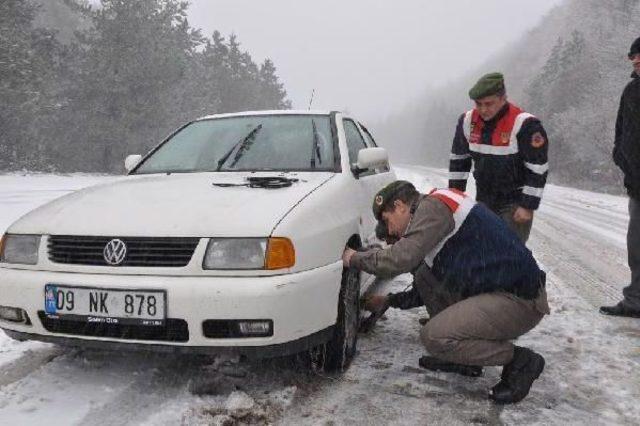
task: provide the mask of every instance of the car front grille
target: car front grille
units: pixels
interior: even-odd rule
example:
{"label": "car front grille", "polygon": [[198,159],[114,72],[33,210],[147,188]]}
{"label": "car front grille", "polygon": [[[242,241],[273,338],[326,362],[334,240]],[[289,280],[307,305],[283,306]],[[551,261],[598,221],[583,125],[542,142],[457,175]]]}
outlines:
{"label": "car front grille", "polygon": [[137,267],[184,267],[189,263],[199,240],[198,238],[150,237],[118,237],[126,246],[126,254],[122,262],[116,265],[107,262],[104,255],[106,245],[114,238],[110,237],[74,236],[52,236],[48,237],[48,252],[50,261],[65,264]]}

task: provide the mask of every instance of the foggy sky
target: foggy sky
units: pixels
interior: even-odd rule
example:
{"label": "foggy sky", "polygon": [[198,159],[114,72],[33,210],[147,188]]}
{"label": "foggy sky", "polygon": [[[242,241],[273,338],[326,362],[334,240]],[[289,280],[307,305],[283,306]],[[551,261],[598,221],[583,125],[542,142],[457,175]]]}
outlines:
{"label": "foggy sky", "polygon": [[472,70],[535,26],[543,16],[563,0],[518,1],[514,0],[449,0],[445,1],[409,0],[326,0],[313,2],[297,0],[191,0],[189,19],[192,26],[199,27],[209,37],[215,28],[225,35],[236,33],[243,49],[248,50],[254,59],[261,62],[267,57],[273,60],[295,108],[307,109],[312,89],[315,89],[313,109],[347,110],[362,120],[376,120],[399,109],[431,87],[436,87]]}

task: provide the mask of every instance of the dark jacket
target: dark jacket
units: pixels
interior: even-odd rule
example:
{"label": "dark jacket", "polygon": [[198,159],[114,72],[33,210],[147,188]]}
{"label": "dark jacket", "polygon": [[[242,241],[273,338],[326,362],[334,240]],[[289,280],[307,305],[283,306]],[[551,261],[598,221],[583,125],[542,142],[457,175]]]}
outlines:
{"label": "dark jacket", "polygon": [[[476,199],[483,202],[493,210],[498,211],[503,207],[513,204],[532,210],[539,208],[542,191],[546,183],[548,165],[547,161],[548,141],[546,132],[540,121],[535,116],[525,120],[516,135],[518,148],[515,152],[505,155],[497,151],[493,153],[485,153],[472,150],[465,134],[464,125],[465,113],[458,120],[451,151],[449,187],[466,191],[467,177],[473,165],[477,191]],[[492,145],[496,139],[497,133],[503,122],[520,109],[509,102],[492,120],[471,124],[482,124],[481,146]]]}
{"label": "dark jacket", "polygon": [[634,72],[632,75],[633,79],[625,88],[621,97],[616,124],[613,157],[615,164],[624,172],[624,183],[629,195],[635,199],[640,201],[640,77]]}

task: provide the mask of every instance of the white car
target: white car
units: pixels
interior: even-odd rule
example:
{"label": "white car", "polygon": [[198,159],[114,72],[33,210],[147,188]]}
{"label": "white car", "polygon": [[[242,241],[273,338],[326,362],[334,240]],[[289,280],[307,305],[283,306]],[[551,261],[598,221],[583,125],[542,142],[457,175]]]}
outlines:
{"label": "white car", "polygon": [[355,120],[339,112],[265,111],[207,116],[183,126],[145,156],[129,156],[125,161],[127,176],[64,196],[31,212],[10,226],[0,245],[0,327],[17,340],[33,339],[64,344],[102,347],[214,353],[228,351],[255,357],[279,356],[307,351],[327,370],[343,370],[355,354],[359,316],[359,298],[374,277],[344,269],[340,258],[345,246],[365,246],[375,241],[375,220],[370,209],[375,192],[394,179],[385,149],[377,147],[369,132]]}

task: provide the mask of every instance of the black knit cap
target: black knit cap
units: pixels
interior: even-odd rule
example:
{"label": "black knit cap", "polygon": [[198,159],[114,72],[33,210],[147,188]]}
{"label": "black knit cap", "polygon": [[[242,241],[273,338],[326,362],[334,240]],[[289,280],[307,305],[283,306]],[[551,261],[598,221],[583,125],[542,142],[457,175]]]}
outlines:
{"label": "black knit cap", "polygon": [[630,50],[628,54],[629,58],[630,58],[635,55],[640,53],[640,37],[633,42],[630,48]]}

